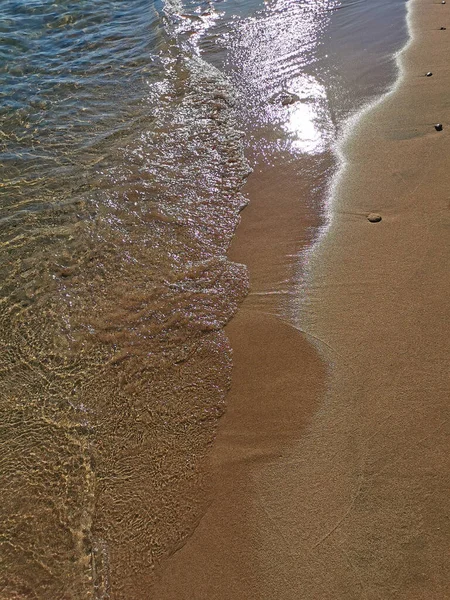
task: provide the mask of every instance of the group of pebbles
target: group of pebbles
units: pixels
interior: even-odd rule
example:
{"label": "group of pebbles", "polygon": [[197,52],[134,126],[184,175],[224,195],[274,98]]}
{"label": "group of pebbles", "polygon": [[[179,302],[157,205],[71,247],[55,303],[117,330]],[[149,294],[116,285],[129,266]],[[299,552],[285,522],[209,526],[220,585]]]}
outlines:
{"label": "group of pebbles", "polygon": [[[283,106],[288,106],[293,104],[300,100],[299,96],[285,90],[278,94],[271,99],[272,103],[280,104]],[[377,223],[381,221],[382,217],[377,213],[369,213],[367,216],[368,221],[372,223]],[[443,125],[440,123],[436,123],[434,126],[435,130],[439,132],[443,130]],[[430,71],[425,74],[426,77],[430,77],[434,74]],[[440,29],[442,31],[446,30],[446,27],[442,26]],[[441,4],[446,4],[446,0],[442,0]]]}
{"label": "group of pebbles", "polygon": [[[368,221],[372,223],[377,223],[381,221],[382,219],[381,215],[380,215],[376,213],[369,213],[367,217]],[[435,130],[439,132],[443,130],[443,124],[437,122],[434,126]],[[427,78],[428,77],[430,77],[434,74],[430,71],[425,74]],[[444,32],[447,28],[443,26],[439,29]],[[441,4],[446,4],[446,0],[442,0]]]}

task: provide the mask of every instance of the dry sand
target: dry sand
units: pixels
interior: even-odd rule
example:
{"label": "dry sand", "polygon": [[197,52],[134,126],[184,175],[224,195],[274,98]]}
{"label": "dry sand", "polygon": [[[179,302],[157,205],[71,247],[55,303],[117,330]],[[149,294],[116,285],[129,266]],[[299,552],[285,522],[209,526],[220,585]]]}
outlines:
{"label": "dry sand", "polygon": [[[235,376],[213,455],[215,489],[209,509],[190,538],[163,566],[152,599],[281,599],[285,600],[386,599],[450,599],[450,414],[448,366],[449,341],[450,177],[448,162],[450,127],[450,4],[416,0],[410,8],[410,26],[413,39],[401,56],[403,75],[396,89],[362,117],[343,147],[347,163],[334,194],[332,223],[313,255],[304,302],[294,318],[307,337],[275,315],[279,295],[259,292],[282,292],[289,274],[287,255],[307,241],[306,226],[315,224],[313,213],[299,203],[302,182],[281,169],[254,174],[248,186],[252,203],[246,211],[230,256],[249,265],[252,276],[252,293],[227,329],[235,352]],[[382,215],[382,222],[370,223],[366,217],[371,211]],[[436,122],[444,123],[443,132],[434,131]],[[298,185],[297,197],[290,190]]]}

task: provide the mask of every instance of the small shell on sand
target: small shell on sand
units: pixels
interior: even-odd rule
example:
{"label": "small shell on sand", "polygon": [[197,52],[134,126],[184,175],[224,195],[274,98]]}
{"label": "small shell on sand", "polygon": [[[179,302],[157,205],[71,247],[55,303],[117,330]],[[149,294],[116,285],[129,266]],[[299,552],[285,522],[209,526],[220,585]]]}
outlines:
{"label": "small shell on sand", "polygon": [[382,219],[381,215],[380,215],[376,213],[370,213],[367,217],[368,220],[372,223],[376,223],[381,221]]}
{"label": "small shell on sand", "polygon": [[436,131],[442,131],[443,129],[443,125],[439,123],[434,125],[436,126],[435,127]]}
{"label": "small shell on sand", "polygon": [[431,72],[427,72],[426,75],[428,77],[430,77],[434,74]]}

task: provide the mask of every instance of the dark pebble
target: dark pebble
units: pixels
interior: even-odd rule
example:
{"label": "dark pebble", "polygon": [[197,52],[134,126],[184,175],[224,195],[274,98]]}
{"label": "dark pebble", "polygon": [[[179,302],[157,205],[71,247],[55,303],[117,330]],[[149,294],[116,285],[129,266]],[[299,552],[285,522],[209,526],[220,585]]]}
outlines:
{"label": "dark pebble", "polygon": [[382,219],[381,215],[380,215],[376,213],[370,213],[367,217],[368,220],[372,223],[376,223],[381,221]]}
{"label": "dark pebble", "polygon": [[296,94],[290,93],[285,93],[280,98],[282,106],[288,106],[293,104],[299,100],[299,98]]}
{"label": "dark pebble", "polygon": [[446,30],[446,27],[441,27],[440,30]]}
{"label": "dark pebble", "polygon": [[442,131],[443,129],[443,125],[439,123],[435,125],[436,132],[437,131]]}

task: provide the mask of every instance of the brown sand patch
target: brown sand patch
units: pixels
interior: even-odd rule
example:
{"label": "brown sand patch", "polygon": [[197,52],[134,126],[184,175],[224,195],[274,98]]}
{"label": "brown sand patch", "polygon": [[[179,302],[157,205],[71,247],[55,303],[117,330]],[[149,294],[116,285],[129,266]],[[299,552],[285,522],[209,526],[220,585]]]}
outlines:
{"label": "brown sand patch", "polygon": [[[251,200],[232,245],[231,258],[248,264],[251,275],[251,292],[227,328],[233,351],[234,370],[232,388],[227,398],[227,412],[223,418],[212,455],[213,487],[210,506],[194,533],[183,547],[164,564],[158,581],[152,592],[153,598],[264,598],[265,581],[261,577],[259,550],[266,544],[260,537],[265,535],[279,544],[276,517],[267,513],[262,498],[267,484],[260,474],[276,472],[283,463],[290,463],[290,446],[302,435],[317,405],[317,398],[323,391],[325,370],[314,349],[299,331],[287,323],[279,316],[281,300],[287,298],[292,289],[292,255],[308,242],[308,228],[318,224],[317,207],[312,189],[317,191],[320,172],[314,177],[305,178],[291,162],[281,160],[276,166],[257,169],[250,178],[246,188]],[[329,166],[324,157],[321,167]],[[304,201],[305,196],[312,200],[309,204]]]}

